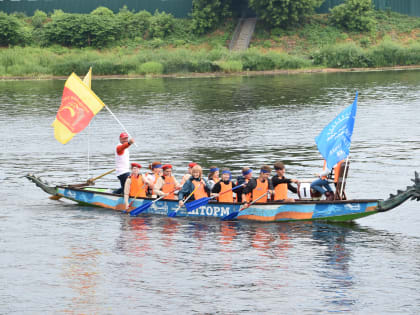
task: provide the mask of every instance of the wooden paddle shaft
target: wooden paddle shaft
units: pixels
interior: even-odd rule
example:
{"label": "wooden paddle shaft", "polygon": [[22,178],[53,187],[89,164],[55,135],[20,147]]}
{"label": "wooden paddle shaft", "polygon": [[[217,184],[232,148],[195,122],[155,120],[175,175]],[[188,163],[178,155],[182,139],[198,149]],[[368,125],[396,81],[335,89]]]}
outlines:
{"label": "wooden paddle shaft", "polygon": [[88,182],[92,182],[96,181],[96,180],[101,178],[115,171],[117,169],[113,169],[109,171],[108,171],[105,173],[94,178],[88,179]]}

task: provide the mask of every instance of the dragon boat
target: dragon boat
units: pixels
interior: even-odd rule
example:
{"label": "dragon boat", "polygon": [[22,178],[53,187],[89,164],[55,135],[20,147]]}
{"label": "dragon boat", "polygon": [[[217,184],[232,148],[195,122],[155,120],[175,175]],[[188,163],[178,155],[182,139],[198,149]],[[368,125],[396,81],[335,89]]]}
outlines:
{"label": "dragon boat", "polygon": [[[378,213],[388,211],[400,205],[408,199],[420,201],[420,181],[419,174],[415,171],[414,184],[403,190],[398,190],[396,195],[391,194],[388,199],[355,199],[326,201],[328,200],[299,199],[294,202],[278,202],[256,203],[245,209],[241,210],[241,204],[235,203],[220,203],[213,200],[204,205],[189,212],[184,208],[177,210],[177,217],[197,218],[198,217],[223,219],[236,212],[237,214],[234,218],[238,220],[246,220],[266,222],[300,221],[324,221],[347,222]],[[33,174],[24,176],[50,195],[52,199],[67,199],[81,204],[109,209],[126,213],[123,195],[114,194],[111,189],[80,185],[66,185],[52,186]],[[132,199],[132,209],[147,204],[151,204],[142,214],[160,215],[167,216],[178,208],[178,201],[170,200],[146,198]]]}

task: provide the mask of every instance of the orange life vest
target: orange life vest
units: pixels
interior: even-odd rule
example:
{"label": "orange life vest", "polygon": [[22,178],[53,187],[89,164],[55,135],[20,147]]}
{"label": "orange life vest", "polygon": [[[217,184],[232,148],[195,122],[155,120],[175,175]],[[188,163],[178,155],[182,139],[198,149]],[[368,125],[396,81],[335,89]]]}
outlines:
{"label": "orange life vest", "polygon": [[[257,185],[253,190],[252,193],[252,200],[250,201],[253,201],[260,197],[261,195],[265,194],[268,190],[268,180],[265,180],[264,184],[259,178],[256,179]],[[256,202],[258,203],[263,203],[267,202],[267,195]]]}
{"label": "orange life vest", "polygon": [[163,187],[162,185],[161,191],[165,193],[170,193],[169,195],[163,198],[164,199],[168,199],[175,200],[175,196],[174,192],[175,188],[175,180],[173,176],[168,177],[164,177],[163,175],[164,182]]}
{"label": "orange life vest", "polygon": [[338,162],[336,166],[334,168],[334,183],[337,183],[338,181],[338,180],[340,173],[340,168],[343,162],[343,160],[339,162]]}
{"label": "orange life vest", "polygon": [[286,183],[280,183],[282,184],[278,184],[274,189],[274,200],[283,200],[289,198],[287,197],[288,191],[288,184]]}
{"label": "orange life vest", "polygon": [[194,195],[195,200],[205,197],[209,197],[208,196],[207,192],[206,192],[203,184],[200,185],[200,181],[193,180],[192,182],[194,186],[195,190]]}
{"label": "orange life vest", "polygon": [[221,190],[220,191],[220,196],[218,197],[218,201],[221,202],[233,202],[233,193],[232,191],[225,193],[224,192],[231,190],[233,186],[231,181],[230,183],[226,185],[223,181],[220,181]]}
{"label": "orange life vest", "polygon": [[131,182],[129,195],[132,196],[137,197],[135,196],[142,198],[146,197],[146,190],[147,188],[143,180],[143,179],[142,175],[137,176],[139,177],[130,176]]}
{"label": "orange life vest", "polygon": [[[327,163],[325,159],[324,161],[323,170],[324,172],[327,168]],[[328,176],[322,176],[321,179],[325,180],[326,178],[327,180]]]}

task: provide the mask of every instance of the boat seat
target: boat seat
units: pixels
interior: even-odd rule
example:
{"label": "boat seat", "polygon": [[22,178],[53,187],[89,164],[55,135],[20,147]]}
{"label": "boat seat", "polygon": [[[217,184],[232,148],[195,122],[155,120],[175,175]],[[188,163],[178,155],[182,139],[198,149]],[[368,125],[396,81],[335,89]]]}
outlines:
{"label": "boat seat", "polygon": [[[347,159],[347,161],[343,162],[340,167],[338,180],[335,184],[336,191],[334,195],[334,200],[346,200],[347,198],[345,192],[345,186],[349,171],[349,167],[350,163]],[[346,169],[346,165],[348,165],[347,170]],[[341,189],[342,191],[341,196],[340,193]]]}

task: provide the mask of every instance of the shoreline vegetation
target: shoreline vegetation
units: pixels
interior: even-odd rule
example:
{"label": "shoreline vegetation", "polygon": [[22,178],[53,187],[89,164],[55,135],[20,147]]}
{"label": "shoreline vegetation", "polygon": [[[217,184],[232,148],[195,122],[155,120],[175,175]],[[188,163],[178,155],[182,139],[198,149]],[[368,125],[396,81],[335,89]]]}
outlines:
{"label": "shoreline vegetation", "polygon": [[[215,29],[204,34],[198,35],[188,31],[192,19],[176,19],[167,14],[157,12],[153,15],[145,11],[134,14],[123,10],[117,14],[106,11],[108,21],[129,16],[137,16],[149,26],[144,26],[143,36],[127,37],[112,41],[101,47],[92,45],[86,46],[53,42],[51,38],[61,40],[65,34],[70,41],[77,37],[64,33],[58,36],[56,29],[64,31],[64,26],[73,29],[72,23],[81,23],[79,19],[92,19],[102,24],[104,15],[97,16],[93,13],[98,10],[103,14],[105,9],[100,7],[90,14],[81,15],[58,12],[49,15],[36,12],[32,18],[17,14],[8,15],[0,11],[0,21],[10,19],[13,28],[9,28],[10,34],[21,35],[25,42],[19,42],[4,44],[5,38],[0,38],[0,80],[35,79],[57,79],[66,78],[73,72],[83,76],[92,66],[95,79],[104,78],[194,77],[228,76],[235,75],[258,75],[392,70],[399,69],[420,69],[420,18],[404,15],[389,11],[374,11],[375,26],[368,31],[350,31],[331,24],[329,14],[311,14],[299,25],[286,29],[273,27],[269,28],[259,20],[248,50],[236,52],[229,51],[228,47],[237,19],[228,18]],[[13,33],[18,22],[22,24],[21,33]],[[173,32],[165,34],[166,27]]]}
{"label": "shoreline vegetation", "polygon": [[[395,71],[401,71],[420,70],[420,65],[413,65],[411,66],[397,66],[373,68],[324,68],[302,69],[286,70],[288,69],[278,70],[244,71],[227,73],[223,72],[191,73],[158,74],[138,75],[121,75],[117,74],[111,75],[97,75],[93,74],[93,80],[114,79],[138,79],[161,78],[203,78],[218,77],[241,76],[281,75],[307,74],[334,73],[363,72]],[[67,80],[69,76],[49,76],[49,75],[37,77],[33,76],[0,76],[0,81],[39,80]],[[77,75],[83,76],[86,73],[81,73]]]}

